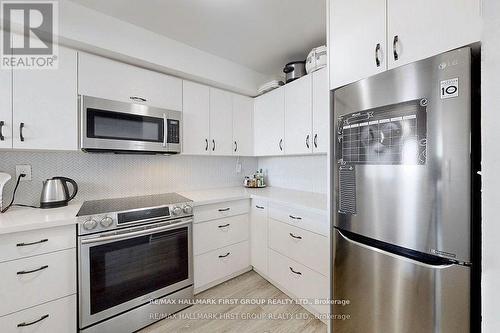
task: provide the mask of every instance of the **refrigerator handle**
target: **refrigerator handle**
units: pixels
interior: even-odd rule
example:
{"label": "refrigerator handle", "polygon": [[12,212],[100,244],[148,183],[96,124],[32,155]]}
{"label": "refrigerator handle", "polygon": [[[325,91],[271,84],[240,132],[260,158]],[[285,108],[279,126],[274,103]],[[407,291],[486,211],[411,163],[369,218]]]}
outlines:
{"label": "refrigerator handle", "polygon": [[[353,239],[349,237],[350,232],[342,231],[338,229],[335,229],[340,236],[347,241],[358,246],[396,258],[402,260],[418,265],[429,268],[438,269],[445,269],[462,263],[450,259],[434,256],[427,254],[418,252],[413,250],[405,249],[404,250],[407,254],[412,252],[421,254],[423,260],[419,260],[409,255],[405,255],[405,253],[398,253],[398,251],[388,250],[398,248],[403,249],[401,247],[389,244],[374,240],[371,240],[375,243],[383,244],[380,246],[373,246]],[[370,239],[363,236],[356,235],[356,238]],[[425,260],[425,258],[429,258],[433,256],[433,260]],[[387,244],[387,248],[382,245]]]}

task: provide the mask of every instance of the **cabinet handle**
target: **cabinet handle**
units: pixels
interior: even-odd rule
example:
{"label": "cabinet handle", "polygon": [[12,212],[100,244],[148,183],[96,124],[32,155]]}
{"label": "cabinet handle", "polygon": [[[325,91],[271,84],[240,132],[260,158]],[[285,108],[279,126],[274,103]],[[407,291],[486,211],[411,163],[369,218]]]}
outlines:
{"label": "cabinet handle", "polygon": [[229,222],[228,224],[223,225],[219,225],[218,228],[225,228],[230,226]]}
{"label": "cabinet handle", "polygon": [[399,55],[397,51],[397,44],[399,43],[399,39],[398,35],[395,35],[393,41],[393,51],[394,59],[396,62],[399,58]]}
{"label": "cabinet handle", "polygon": [[306,147],[309,148],[310,148],[309,144],[309,140],[310,136],[309,133],[306,137]]}
{"label": "cabinet handle", "polygon": [[205,139],[206,144],[205,151],[208,151],[208,148],[209,144],[208,139]]}
{"label": "cabinet handle", "polygon": [[44,269],[48,268],[48,265],[45,265],[39,268],[27,271],[21,271],[17,272],[17,275],[21,275],[28,274],[43,270]]}
{"label": "cabinet handle", "polygon": [[17,327],[24,327],[32,325],[37,323],[49,317],[49,314],[45,314],[38,319],[31,322],[26,323],[26,322],[21,323],[17,324]]}
{"label": "cabinet handle", "polygon": [[298,271],[296,271],[291,267],[288,268],[290,269],[292,273],[299,275],[302,275],[302,273]]}
{"label": "cabinet handle", "polygon": [[256,205],[255,207],[259,209],[265,209],[263,208],[265,207],[261,206]]}
{"label": "cabinet handle", "polygon": [[297,216],[289,215],[290,218],[296,220],[301,220],[302,218]]}
{"label": "cabinet handle", "polygon": [[380,50],[381,46],[380,43],[377,43],[375,50],[375,54],[376,66],[379,67],[380,67],[381,63],[379,55]]}
{"label": "cabinet handle", "polygon": [[212,139],[212,145],[213,143],[212,151],[215,151],[216,147],[216,144],[214,139]]}
{"label": "cabinet handle", "polygon": [[147,101],[147,99],[140,97],[135,96],[131,96],[130,99],[134,101],[145,102]]}
{"label": "cabinet handle", "polygon": [[297,236],[292,233],[289,233],[289,235],[293,238],[298,239],[302,239],[302,237],[301,236]]}
{"label": "cabinet handle", "polygon": [[22,142],[26,141],[25,140],[23,133],[23,130],[25,126],[26,125],[22,122],[21,121],[19,129],[20,141]]}
{"label": "cabinet handle", "polygon": [[224,255],[220,255],[217,257],[221,258],[224,258],[230,255],[232,253],[229,252]]}
{"label": "cabinet handle", "polygon": [[27,243],[17,243],[16,246],[18,247],[29,246],[38,244],[46,242],[48,242],[48,239],[43,239],[38,241]]}
{"label": "cabinet handle", "polygon": [[4,135],[3,137],[2,129],[5,124],[5,122],[4,121],[0,121],[0,141],[4,141],[5,139]]}
{"label": "cabinet handle", "polygon": [[234,147],[234,152],[237,152],[238,148],[238,146],[237,141],[234,141],[235,149]]}
{"label": "cabinet handle", "polygon": [[280,139],[279,144],[280,151],[283,151],[283,145],[282,147],[283,141],[283,139]]}
{"label": "cabinet handle", "polygon": [[218,209],[219,212],[223,212],[228,211],[231,209],[229,208],[224,208],[222,209]]}
{"label": "cabinet handle", "polygon": [[318,134],[315,134],[314,137],[314,147],[317,148],[318,146],[317,147],[317,142]]}

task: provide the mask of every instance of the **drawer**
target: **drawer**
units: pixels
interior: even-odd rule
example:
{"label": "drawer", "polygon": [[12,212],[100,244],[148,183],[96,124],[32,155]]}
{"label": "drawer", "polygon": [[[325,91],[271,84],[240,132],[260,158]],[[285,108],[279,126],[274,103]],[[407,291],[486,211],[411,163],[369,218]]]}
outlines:
{"label": "drawer", "polygon": [[11,313],[52,300],[76,293],[76,249],[70,249],[47,254],[6,262],[0,264],[0,274],[1,278],[0,289],[0,300],[10,300],[0,302],[0,316]]}
{"label": "drawer", "polygon": [[43,229],[0,235],[0,262],[18,259],[22,258],[76,247],[76,224],[66,226]]}
{"label": "drawer", "polygon": [[236,215],[245,214],[249,212],[250,201],[248,198],[243,200],[239,200],[199,206],[194,206],[194,223],[212,220]]}
{"label": "drawer", "polygon": [[269,278],[274,281],[298,298],[309,300],[311,307],[319,313],[328,313],[329,305],[314,305],[316,299],[324,300],[329,298],[329,282],[326,277],[272,250],[270,250],[269,261]]}
{"label": "drawer", "polygon": [[294,226],[320,234],[325,236],[329,236],[329,230],[328,215],[327,213],[321,214],[307,210],[294,208],[276,204],[270,203],[269,208],[269,217],[273,219],[287,223]]}
{"label": "drawer", "polygon": [[270,220],[269,227],[269,247],[278,252],[320,273],[325,276],[329,276],[329,239],[325,236],[320,235],[274,220]]}
{"label": "drawer", "polygon": [[203,253],[247,240],[249,237],[249,214],[239,215],[195,224],[193,227],[193,243],[194,255],[202,254]]}
{"label": "drawer", "polygon": [[[5,316],[0,317],[0,325],[3,333],[39,333],[52,332],[71,333],[76,332],[77,328],[76,316],[77,312],[76,303],[76,295],[63,298]],[[34,323],[27,326],[22,324],[29,324]]]}
{"label": "drawer", "polygon": [[198,288],[242,270],[250,266],[249,253],[249,243],[247,241],[232,245],[194,257],[194,287]]}

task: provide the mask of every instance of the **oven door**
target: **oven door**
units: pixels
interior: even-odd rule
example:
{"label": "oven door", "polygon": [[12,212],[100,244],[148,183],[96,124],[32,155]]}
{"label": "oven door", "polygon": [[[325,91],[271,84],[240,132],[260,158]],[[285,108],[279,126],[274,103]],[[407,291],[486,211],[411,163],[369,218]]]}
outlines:
{"label": "oven door", "polygon": [[143,105],[120,102],[86,96],[80,96],[81,107],[80,118],[81,126],[81,148],[85,151],[116,151],[129,152],[176,153],[180,152],[181,126],[180,112],[151,107]]}
{"label": "oven door", "polygon": [[167,222],[161,222],[139,227],[133,227],[113,232],[84,236],[79,239],[79,327],[83,328],[143,304],[147,303],[151,300],[193,285],[192,238],[192,218],[185,218],[174,224]]}

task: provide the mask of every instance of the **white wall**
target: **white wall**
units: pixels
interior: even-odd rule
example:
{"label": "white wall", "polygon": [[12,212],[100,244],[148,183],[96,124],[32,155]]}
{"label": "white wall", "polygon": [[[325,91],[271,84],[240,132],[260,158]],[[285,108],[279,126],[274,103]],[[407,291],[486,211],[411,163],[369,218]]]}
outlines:
{"label": "white wall", "polygon": [[327,155],[312,155],[308,156],[292,156],[270,157],[258,157],[258,167],[263,169],[268,185],[278,187],[303,191],[321,193],[327,193],[328,189],[328,174]]}
{"label": "white wall", "polygon": [[98,12],[67,0],[59,0],[59,43],[117,59],[181,77],[248,95],[256,95],[258,86],[267,81],[270,77],[233,62],[189,46],[180,42],[152,32]]}
{"label": "white wall", "polygon": [[77,201],[105,198],[152,194],[189,190],[236,186],[242,186],[244,175],[255,172],[257,165],[257,158],[240,158],[242,165],[242,173],[236,173],[236,157],[182,156],[165,156],[94,154],[79,152],[21,152],[0,152],[0,172],[6,172],[11,174],[13,178],[4,189],[4,202],[10,200],[15,180],[15,164],[31,164],[33,180],[20,183],[16,197],[16,202],[27,204],[38,204],[43,180],[55,176],[67,176],[77,181],[80,190],[77,196]]}
{"label": "white wall", "polygon": [[482,322],[483,332],[488,333],[500,332],[500,219],[499,215],[500,203],[500,70],[500,0],[483,0],[483,13],[484,23],[482,49],[482,171],[483,197],[482,252],[483,257],[482,264]]}

